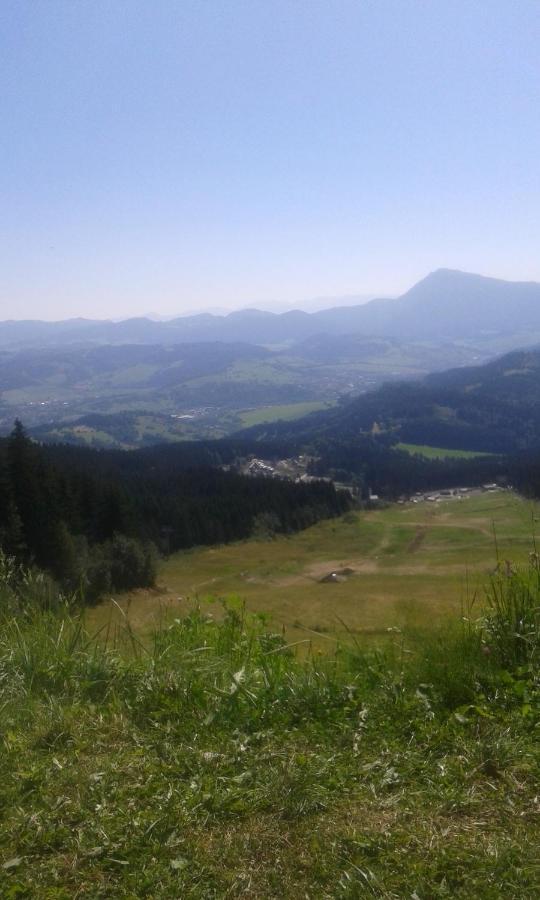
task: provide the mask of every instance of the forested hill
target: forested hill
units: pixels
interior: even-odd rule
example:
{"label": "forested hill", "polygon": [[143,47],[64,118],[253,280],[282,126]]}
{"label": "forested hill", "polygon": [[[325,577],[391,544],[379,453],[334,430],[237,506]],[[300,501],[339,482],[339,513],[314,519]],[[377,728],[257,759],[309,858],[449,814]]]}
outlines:
{"label": "forested hill", "polygon": [[250,537],[254,533],[295,532],[325,517],[339,514],[350,507],[350,497],[324,481],[298,484],[288,481],[253,478],[210,467],[238,451],[222,449],[222,455],[202,446],[187,448],[155,447],[149,452],[92,451],[69,447],[40,447],[29,440],[19,422],[9,439],[0,441],[0,549],[26,563],[33,563],[49,572],[69,590],[83,589],[84,599],[92,599],[109,590],[120,590],[154,583],[156,549],[167,552],[200,544],[212,544]]}
{"label": "forested hill", "polygon": [[485,365],[458,369],[431,375],[417,382],[387,384],[377,390],[362,395],[335,408],[310,415],[297,421],[256,427],[242,432],[244,437],[265,440],[290,440],[307,445],[316,446],[329,441],[353,442],[361,433],[384,433],[394,440],[452,448],[504,453],[517,451],[540,445],[540,348],[526,351],[515,351]]}

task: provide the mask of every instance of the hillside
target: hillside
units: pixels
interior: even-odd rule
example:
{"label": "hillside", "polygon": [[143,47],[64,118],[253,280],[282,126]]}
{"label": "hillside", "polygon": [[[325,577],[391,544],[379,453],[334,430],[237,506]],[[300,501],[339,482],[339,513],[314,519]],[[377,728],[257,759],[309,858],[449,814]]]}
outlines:
{"label": "hillside", "polygon": [[[96,631],[76,608],[66,609],[66,598],[51,590],[44,601],[43,582],[31,572],[16,570],[0,556],[0,663],[1,747],[0,892],[3,897],[90,898],[312,898],[347,900],[363,897],[510,898],[533,900],[540,892],[538,802],[539,640],[537,563],[501,568],[486,582],[487,598],[436,626],[431,619],[422,629],[388,630],[376,649],[363,646],[354,631],[338,646],[314,649],[311,638],[324,644],[324,629],[289,642],[263,615],[250,615],[236,595],[202,609],[196,600],[149,632],[141,632],[128,614]],[[443,558],[449,535],[442,526],[442,543],[432,548]],[[484,536],[473,520],[474,532],[484,547]],[[319,585],[330,593],[340,585]]]}
{"label": "hillside", "polygon": [[443,447],[491,452],[509,452],[540,445],[540,348],[511,353],[484,365],[457,369],[430,375],[419,381],[385,385],[329,410],[316,413],[292,423],[278,423],[251,429],[246,435],[268,439],[278,438],[314,443],[331,439],[349,443],[363,433],[385,434],[392,443],[400,441]]}
{"label": "hillside", "polygon": [[428,345],[391,339],[368,339],[355,336],[312,337],[284,351],[270,350],[259,345],[221,341],[164,345],[156,344],[89,345],[0,351],[0,427],[9,430],[15,417],[22,417],[40,439],[83,441],[103,446],[137,446],[151,440],[217,437],[241,428],[244,413],[260,409],[262,419],[268,417],[263,410],[285,404],[298,404],[301,416],[303,404],[333,402],[343,393],[363,391],[387,379],[411,378],[445,366],[468,363],[477,354],[455,345]]}
{"label": "hillside", "polygon": [[0,549],[19,562],[38,566],[53,576],[60,585],[90,603],[109,591],[154,584],[156,552],[168,553],[181,548],[248,538],[253,532],[278,533],[304,528],[321,518],[338,515],[351,507],[351,497],[324,480],[295,482],[291,479],[255,478],[229,468],[241,448],[196,444],[163,445],[132,453],[117,451],[95,451],[63,445],[44,447],[30,441],[19,422],[8,439],[0,441]]}
{"label": "hillside", "polygon": [[[359,640],[366,648],[384,638],[388,629],[415,627],[443,622],[460,613],[466,577],[471,595],[482,592],[485,581],[497,564],[493,533],[495,527],[500,558],[526,563],[531,546],[531,503],[508,490],[490,491],[478,490],[433,502],[424,500],[350,512],[344,516],[323,521],[295,535],[276,535],[272,541],[253,540],[212,547],[200,547],[174,554],[160,563],[157,581],[163,591],[159,596],[151,590],[141,590],[116,598],[119,607],[106,599],[104,603],[88,611],[87,622],[96,630],[111,621],[119,625],[126,615],[137,633],[148,633],[157,624],[189,613],[192,595],[197,594],[204,612],[213,612],[213,598],[239,594],[251,613],[266,613],[275,631],[282,631],[291,643],[308,638],[320,649],[331,651],[337,641]],[[535,516],[540,512],[539,504],[534,504]],[[336,580],[326,579],[334,571]]]}

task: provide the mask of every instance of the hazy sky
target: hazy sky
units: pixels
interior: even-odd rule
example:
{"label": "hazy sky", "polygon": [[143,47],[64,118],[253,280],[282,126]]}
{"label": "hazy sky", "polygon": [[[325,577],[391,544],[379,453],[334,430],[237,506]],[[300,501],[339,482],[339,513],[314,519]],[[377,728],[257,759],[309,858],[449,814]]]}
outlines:
{"label": "hazy sky", "polygon": [[296,303],[320,295],[399,293],[430,270],[444,266],[510,278],[540,279],[540,0],[22,0],[0,0],[0,181],[3,200],[0,251],[0,317],[126,316],[151,310],[167,314],[203,307]]}

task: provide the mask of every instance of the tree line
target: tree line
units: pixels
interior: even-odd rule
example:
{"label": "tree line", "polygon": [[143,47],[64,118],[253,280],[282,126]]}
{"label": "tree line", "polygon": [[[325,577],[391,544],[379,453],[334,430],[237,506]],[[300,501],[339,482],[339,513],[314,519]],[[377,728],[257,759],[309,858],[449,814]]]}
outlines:
{"label": "tree line", "polygon": [[340,514],[350,507],[350,498],[325,481],[302,485],[285,481],[253,478],[218,469],[222,456],[233,460],[235,450],[225,447],[220,451],[195,445],[190,448],[157,446],[148,451],[122,451],[88,450],[67,446],[42,446],[30,441],[19,421],[8,438],[0,441],[0,547],[5,553],[48,572],[66,589],[79,592],[89,602],[106,592],[151,585],[155,582],[157,553],[247,538],[255,531],[295,532],[323,518]]}
{"label": "tree line", "polygon": [[319,442],[318,455],[309,468],[313,475],[328,475],[337,480],[354,481],[361,496],[367,497],[370,491],[390,500],[418,492],[458,486],[476,486],[489,482],[508,483],[512,469],[508,458],[495,455],[488,456],[429,459],[417,454],[411,454],[393,445],[394,437],[390,435],[361,435],[354,441],[328,440]]}

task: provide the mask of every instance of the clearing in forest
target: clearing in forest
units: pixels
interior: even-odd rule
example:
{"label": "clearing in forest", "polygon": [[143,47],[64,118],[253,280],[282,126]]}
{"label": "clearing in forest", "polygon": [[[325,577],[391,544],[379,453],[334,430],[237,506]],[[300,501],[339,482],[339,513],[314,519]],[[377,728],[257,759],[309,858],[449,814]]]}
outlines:
{"label": "clearing in forest", "polygon": [[[274,627],[284,628],[289,641],[313,638],[318,646],[333,645],[336,639],[351,634],[363,637],[384,634],[390,629],[436,622],[470,604],[475,596],[479,608],[487,576],[500,560],[525,561],[532,547],[538,507],[507,490],[433,503],[424,502],[394,505],[378,510],[352,512],[338,519],[324,521],[298,534],[267,540],[254,540],[178,553],[161,564],[157,590],[141,590],[102,604],[87,613],[91,627],[127,614],[134,629],[144,632],[151,630],[162,617],[183,615],[197,600],[220,615],[215,601],[233,595],[243,600],[251,611],[269,614]],[[335,572],[336,579],[325,578]]]}

